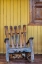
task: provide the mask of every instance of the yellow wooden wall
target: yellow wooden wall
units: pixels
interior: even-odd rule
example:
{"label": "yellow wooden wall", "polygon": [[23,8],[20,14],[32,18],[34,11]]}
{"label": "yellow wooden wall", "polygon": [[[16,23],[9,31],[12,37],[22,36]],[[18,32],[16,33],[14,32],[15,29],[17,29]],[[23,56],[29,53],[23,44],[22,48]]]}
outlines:
{"label": "yellow wooden wall", "polygon": [[[4,41],[5,36],[4,31],[4,26],[8,25],[7,26],[13,25],[11,26],[20,25],[26,24],[26,26],[29,22],[30,17],[29,16],[29,8],[30,4],[29,6],[29,0],[0,0],[0,53],[5,53],[5,49],[6,49]],[[34,53],[38,54],[42,54],[42,26],[27,26],[27,39],[32,36],[34,37]]]}

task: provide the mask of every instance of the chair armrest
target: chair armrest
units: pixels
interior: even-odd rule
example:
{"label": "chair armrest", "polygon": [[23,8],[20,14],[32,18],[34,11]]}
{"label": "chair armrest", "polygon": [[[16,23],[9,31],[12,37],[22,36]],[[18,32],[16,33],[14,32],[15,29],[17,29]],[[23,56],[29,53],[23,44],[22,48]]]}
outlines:
{"label": "chair armrest", "polygon": [[33,40],[34,38],[35,37],[30,37],[27,42],[26,45],[28,45],[30,39]]}
{"label": "chair armrest", "polygon": [[9,38],[5,38],[4,40],[5,44],[8,39],[9,41]]}

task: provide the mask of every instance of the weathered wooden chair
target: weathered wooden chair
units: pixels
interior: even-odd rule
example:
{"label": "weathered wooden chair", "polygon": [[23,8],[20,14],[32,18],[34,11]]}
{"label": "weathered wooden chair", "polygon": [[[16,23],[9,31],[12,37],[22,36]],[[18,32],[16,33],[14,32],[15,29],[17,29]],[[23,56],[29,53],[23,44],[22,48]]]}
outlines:
{"label": "weathered wooden chair", "polygon": [[[26,59],[27,57],[28,61],[30,57],[31,60],[29,61],[33,62],[34,61],[34,57],[33,44],[33,37],[30,37],[26,43],[26,25],[23,25],[23,29],[19,24],[18,28],[17,26],[12,27],[11,25],[10,27],[10,31],[9,33],[8,26],[5,26],[5,31],[6,39],[5,37],[6,49],[6,61],[9,62],[9,54],[12,53],[10,54],[19,53],[23,54],[24,52],[25,56]],[[28,48],[27,46],[28,42],[30,44]],[[27,54],[30,53],[30,56]]]}

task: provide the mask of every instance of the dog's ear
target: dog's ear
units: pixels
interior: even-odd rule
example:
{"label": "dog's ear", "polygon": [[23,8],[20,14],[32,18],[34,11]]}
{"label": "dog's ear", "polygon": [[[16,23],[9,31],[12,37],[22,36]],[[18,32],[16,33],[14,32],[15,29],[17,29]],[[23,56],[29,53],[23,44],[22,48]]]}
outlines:
{"label": "dog's ear", "polygon": [[29,39],[26,44],[27,46],[29,42]]}

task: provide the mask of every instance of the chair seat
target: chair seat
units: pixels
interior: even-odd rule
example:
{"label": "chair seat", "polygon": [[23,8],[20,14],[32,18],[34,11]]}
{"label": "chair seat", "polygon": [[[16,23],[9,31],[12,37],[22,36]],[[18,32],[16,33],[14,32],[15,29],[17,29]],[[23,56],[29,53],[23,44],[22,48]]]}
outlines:
{"label": "chair seat", "polygon": [[25,52],[23,53],[27,52],[31,52],[31,48],[29,47],[27,48],[11,48],[7,51],[10,53],[20,53],[23,52],[21,53]]}

